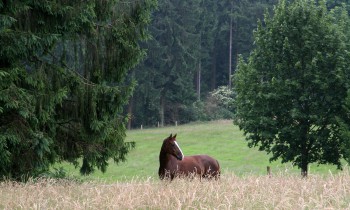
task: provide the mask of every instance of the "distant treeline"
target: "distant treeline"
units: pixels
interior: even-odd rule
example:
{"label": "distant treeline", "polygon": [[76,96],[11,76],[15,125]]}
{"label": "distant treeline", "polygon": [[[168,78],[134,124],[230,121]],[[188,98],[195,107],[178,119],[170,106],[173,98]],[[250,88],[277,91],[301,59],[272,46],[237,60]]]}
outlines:
{"label": "distant treeline", "polygon": [[[158,2],[158,8],[153,14],[149,30],[152,36],[144,46],[147,50],[147,55],[143,62],[130,73],[130,77],[138,82],[132,98],[126,110],[130,115],[129,127],[150,126],[172,124],[177,121],[181,123],[198,120],[209,120],[215,118],[230,118],[232,110],[221,107],[213,98],[211,92],[222,86],[230,87],[232,82],[230,78],[235,72],[238,55],[248,56],[253,47],[253,32],[256,28],[258,19],[262,20],[265,12],[270,12],[278,0],[205,0],[181,1],[166,0]],[[329,0],[327,6],[332,8],[348,1]],[[213,113],[213,107],[220,109],[217,113]]]}

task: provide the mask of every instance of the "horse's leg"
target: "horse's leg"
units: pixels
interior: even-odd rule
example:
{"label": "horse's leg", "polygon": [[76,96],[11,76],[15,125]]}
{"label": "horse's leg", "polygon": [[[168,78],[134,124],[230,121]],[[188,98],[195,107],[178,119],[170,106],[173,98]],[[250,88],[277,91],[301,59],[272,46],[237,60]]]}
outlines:
{"label": "horse's leg", "polygon": [[220,178],[220,172],[218,170],[215,176],[215,180],[219,180]]}
{"label": "horse's leg", "polygon": [[195,176],[196,174],[199,178],[201,183],[202,179],[202,178],[204,174],[204,170],[201,168],[200,167],[198,171],[197,167],[195,167]]}

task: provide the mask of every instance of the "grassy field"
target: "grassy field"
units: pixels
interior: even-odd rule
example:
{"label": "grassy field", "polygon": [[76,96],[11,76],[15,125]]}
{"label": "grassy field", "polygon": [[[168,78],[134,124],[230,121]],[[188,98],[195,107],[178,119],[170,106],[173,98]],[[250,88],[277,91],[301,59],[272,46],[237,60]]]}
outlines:
{"label": "grassy field", "polygon": [[[182,150],[185,155],[203,154],[207,154],[214,157],[219,160],[224,175],[233,173],[238,176],[247,175],[262,175],[266,174],[266,167],[271,166],[273,173],[287,172],[297,174],[299,173],[299,169],[288,164],[282,164],[279,162],[269,162],[269,157],[265,152],[261,152],[254,148],[247,147],[247,143],[244,139],[242,132],[230,121],[217,121],[202,123],[195,123],[169,127],[127,131],[127,136],[126,141],[136,141],[136,148],[128,154],[127,161],[118,165],[111,161],[106,173],[97,172],[87,178],[89,179],[115,182],[114,181],[130,180],[136,177],[141,178],[154,178],[158,176],[157,174],[159,165],[159,153],[162,142],[170,133],[177,134],[177,140]],[[328,174],[330,170],[333,174],[338,172],[334,166],[323,165],[319,167],[315,165],[310,165],[310,174]],[[70,175],[79,176],[78,170],[69,165],[64,165]]]}
{"label": "grassy field", "polygon": [[23,183],[6,182],[0,183],[0,209],[292,209],[350,209],[350,176],[348,171],[333,175],[324,176],[318,175],[310,175],[307,179],[303,179],[299,176],[287,173],[276,174],[272,177],[252,175],[238,176],[227,173],[217,181],[176,179],[172,182],[162,181],[155,178],[129,180],[128,182],[103,183],[99,182],[88,182],[78,183],[65,180],[37,180],[33,182]]}
{"label": "grassy field", "polygon": [[[68,179],[43,179],[33,180],[26,183],[0,182],[0,209],[350,209],[350,173],[348,168],[341,172],[335,171],[335,167],[327,166],[318,167],[311,165],[308,178],[301,178],[298,169],[292,169],[290,165],[282,165],[277,162],[272,164],[268,163],[268,156],[264,153],[247,147],[241,132],[229,121],[217,121],[208,123],[196,123],[183,126],[128,131],[127,141],[136,141],[137,147],[128,155],[128,161],[117,166],[112,163],[105,174],[98,172],[81,182]],[[219,160],[223,169],[223,173],[219,180],[177,179],[171,182],[159,180],[157,175],[159,150],[163,139],[171,133],[177,133],[179,143],[185,155],[204,153],[211,155]],[[266,176],[266,165],[272,166],[272,176]],[[70,175],[78,175],[78,170],[71,167],[68,168]]]}

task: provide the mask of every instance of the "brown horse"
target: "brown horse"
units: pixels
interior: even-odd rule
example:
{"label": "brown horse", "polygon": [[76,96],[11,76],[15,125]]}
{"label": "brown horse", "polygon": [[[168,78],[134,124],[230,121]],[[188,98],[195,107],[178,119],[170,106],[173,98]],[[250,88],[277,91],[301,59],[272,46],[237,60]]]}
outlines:
{"label": "brown horse", "polygon": [[160,166],[158,172],[160,179],[170,178],[171,180],[175,177],[179,176],[183,176],[187,177],[197,175],[201,178],[213,178],[217,179],[220,175],[220,167],[218,161],[211,157],[207,155],[184,156],[179,146],[176,141],[176,133],[173,137],[171,133],[168,138],[164,139],[161,149],[159,157]]}

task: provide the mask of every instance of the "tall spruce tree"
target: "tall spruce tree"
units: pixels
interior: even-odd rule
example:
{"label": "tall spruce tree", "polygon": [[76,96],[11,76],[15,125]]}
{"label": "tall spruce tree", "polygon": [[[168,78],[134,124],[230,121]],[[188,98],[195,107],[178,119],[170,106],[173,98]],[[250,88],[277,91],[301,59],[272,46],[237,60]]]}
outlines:
{"label": "tall spruce tree", "polygon": [[200,38],[199,52],[198,59],[196,82],[197,96],[197,100],[201,101],[201,99],[206,97],[210,89],[211,85],[208,81],[210,77],[210,73],[212,69],[213,64],[215,61],[214,52],[215,40],[218,28],[218,2],[215,0],[206,0],[201,2],[200,6],[201,10],[200,17],[199,19],[201,20],[197,28]]}
{"label": "tall spruce tree", "polygon": [[[218,6],[216,18],[218,19],[218,25],[214,35],[215,43],[212,56],[214,56],[212,66],[209,72],[207,72],[203,79],[207,81],[206,84],[211,84],[209,91],[211,91],[219,86],[227,85],[230,79],[229,72],[229,65],[231,62],[231,75],[233,74],[237,65],[238,55],[240,54],[247,58],[252,48],[253,42],[253,37],[252,32],[257,26],[257,20],[263,17],[264,11],[270,11],[272,7],[277,1],[275,0],[262,0],[258,1],[248,0],[225,0],[217,2],[217,6]],[[231,51],[231,61],[229,55]]]}
{"label": "tall spruce tree", "polygon": [[264,23],[260,23],[255,33],[255,48],[249,58],[248,62],[240,61],[234,81],[235,89],[237,93],[236,103],[237,109],[236,122],[243,131],[250,147],[257,146],[262,150],[272,154],[271,161],[281,158],[282,162],[291,162],[300,168],[302,175],[307,176],[309,163],[334,164],[341,168],[341,160],[344,155],[342,148],[345,140],[340,131],[341,127],[337,119],[344,114],[343,105],[349,83],[349,72],[350,60],[348,48],[349,44],[344,33],[343,21],[337,21],[332,12],[328,11],[324,0],[317,3],[312,0],[297,0],[292,3],[282,0],[275,9],[273,18],[266,14]]}
{"label": "tall spruce tree", "polygon": [[133,104],[135,121],[138,125],[142,124],[146,124],[155,126],[158,121],[162,125],[179,121],[186,122],[187,114],[181,114],[189,104],[195,100],[195,95],[194,80],[198,59],[200,41],[197,26],[199,22],[199,0],[193,1],[179,0],[181,1],[167,0],[159,3],[159,9],[154,13],[150,30],[154,38],[147,43],[148,55],[142,66],[136,69],[135,73],[135,77],[139,85],[134,97]]}
{"label": "tall spruce tree", "polygon": [[89,174],[96,168],[105,171],[110,158],[117,162],[125,160],[125,156],[134,145],[132,142],[124,142],[126,116],[122,116],[122,109],[132,92],[134,84],[127,84],[124,80],[127,71],[138,63],[145,53],[139,46],[138,41],[149,37],[145,29],[150,20],[149,13],[156,4],[154,0],[131,0],[127,3],[115,0],[105,1],[31,1],[0,1],[0,163],[0,177],[18,179],[28,176],[35,176],[44,171],[48,170],[50,165],[63,160],[71,162],[78,166],[78,160],[82,158],[81,174]]}

